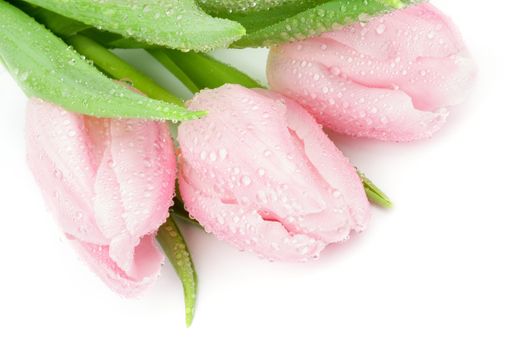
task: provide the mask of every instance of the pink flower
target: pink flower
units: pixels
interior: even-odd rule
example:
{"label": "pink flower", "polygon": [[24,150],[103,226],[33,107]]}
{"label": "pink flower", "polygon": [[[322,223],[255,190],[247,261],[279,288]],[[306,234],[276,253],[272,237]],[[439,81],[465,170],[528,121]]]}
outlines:
{"label": "pink flower", "polygon": [[304,261],[319,254],[327,244],[346,240],[351,232],[363,230],[369,218],[369,205],[360,180],[354,168],[329,139],[310,115],[296,103],[277,94],[263,90],[252,90],[235,85],[226,85],[214,90],[205,90],[195,96],[189,106],[191,110],[208,110],[208,115],[202,119],[181,123],[178,131],[181,154],[179,158],[179,188],[187,210],[204,226],[207,231],[243,250],[251,251],[272,260]]}
{"label": "pink flower", "polygon": [[74,114],[41,100],[31,99],[27,111],[27,151],[29,165],[41,189],[47,204],[67,236],[89,264],[111,288],[124,295],[130,296],[138,293],[157,277],[163,257],[154,242],[154,235],[167,216],[174,192],[176,173],[176,158],[167,125],[159,122],[127,119],[122,120],[97,118]]}
{"label": "pink flower", "polygon": [[454,24],[433,6],[425,3],[373,19],[367,23],[355,24],[334,32],[325,33],[319,37],[275,47],[271,51],[268,63],[268,78],[272,89],[293,98],[314,114],[317,120],[326,127],[350,135],[392,141],[408,141],[429,137],[442,126],[452,106],[462,103],[466,98],[476,76],[476,68]]}

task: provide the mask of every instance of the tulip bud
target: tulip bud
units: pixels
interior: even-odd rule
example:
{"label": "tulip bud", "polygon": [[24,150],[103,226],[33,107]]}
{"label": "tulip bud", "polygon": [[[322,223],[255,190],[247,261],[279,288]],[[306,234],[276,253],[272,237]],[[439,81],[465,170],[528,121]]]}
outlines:
{"label": "tulip bud", "polygon": [[452,106],[462,103],[466,98],[476,76],[476,68],[455,25],[432,5],[426,3],[406,8],[366,22],[351,25],[342,29],[296,43],[285,44],[271,49],[268,62],[268,79],[272,89],[294,99],[306,108],[324,127],[353,136],[374,138],[390,141],[409,141],[429,137],[442,126]]}
{"label": "tulip bud", "polygon": [[67,236],[89,264],[111,288],[125,295],[133,295],[144,289],[159,273],[162,256],[154,241],[154,235],[167,216],[174,192],[176,173],[176,157],[167,125],[161,122],[126,119],[110,119],[90,117],[68,112],[43,100],[31,99],[28,106],[26,131],[27,153],[29,165],[41,189],[47,204]]}
{"label": "tulip bud", "polygon": [[184,122],[179,126],[178,135],[181,153],[178,159],[180,192],[186,208],[209,232],[243,250],[252,251],[271,260],[303,261],[317,256],[326,245],[347,239],[351,233],[364,230],[369,217],[369,206],[361,181],[354,168],[324,133],[321,128],[305,110],[293,101],[266,90],[245,88],[237,85],[226,85],[215,90],[204,90],[193,98],[189,105],[191,110],[205,110],[209,113],[202,119]]}

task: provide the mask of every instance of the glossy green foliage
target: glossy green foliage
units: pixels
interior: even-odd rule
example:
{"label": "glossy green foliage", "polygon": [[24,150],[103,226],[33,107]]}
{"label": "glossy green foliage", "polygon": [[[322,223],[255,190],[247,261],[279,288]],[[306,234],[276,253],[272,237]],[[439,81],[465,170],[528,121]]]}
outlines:
{"label": "glossy green foliage", "polygon": [[204,10],[210,14],[215,16],[228,18],[240,23],[245,27],[248,34],[253,33],[258,30],[279,22],[323,3],[329,2],[331,0],[271,0],[265,1],[235,0],[228,1],[214,0],[198,0]]}
{"label": "glossy green foliage", "polygon": [[10,0],[9,2],[25,12],[35,19],[38,22],[46,26],[52,32],[60,36],[66,36],[75,34],[83,30],[90,28],[90,26],[80,22],[60,15],[45,9],[20,0]]}
{"label": "glossy green foliage", "polygon": [[387,195],[368,178],[362,173],[359,170],[358,173],[362,181],[365,192],[370,202],[384,208],[391,208],[393,204]]}
{"label": "glossy green foliage", "polygon": [[225,47],[245,34],[245,30],[239,23],[225,19],[214,18],[202,11],[193,0],[160,0],[156,1],[148,0],[24,0],[30,3],[47,9],[62,15],[92,26],[143,42],[183,50],[207,51],[219,47]]}
{"label": "glossy green foliage", "polygon": [[40,24],[19,9],[5,2],[0,0],[0,59],[27,95],[37,97],[61,106],[70,111],[101,117],[134,117],[152,119],[184,120],[197,117],[203,113],[191,112],[175,104],[156,100],[140,95],[108,78],[74,50]]}
{"label": "glossy green foliage", "polygon": [[417,2],[417,0],[303,0],[296,1],[290,0],[271,0],[259,2],[244,0],[232,0],[228,1],[212,0],[199,0],[202,8],[213,15],[237,21],[244,25],[248,34],[231,46],[238,47],[251,47],[268,46],[279,43],[298,40],[313,36],[357,21],[366,21],[369,17],[383,14]]}
{"label": "glossy green foliage", "polygon": [[193,319],[195,309],[197,288],[197,276],[189,250],[179,228],[173,219],[171,214],[167,220],[160,228],[156,237],[159,243],[175,270],[181,281],[184,292],[186,323],[188,327],[191,324]]}

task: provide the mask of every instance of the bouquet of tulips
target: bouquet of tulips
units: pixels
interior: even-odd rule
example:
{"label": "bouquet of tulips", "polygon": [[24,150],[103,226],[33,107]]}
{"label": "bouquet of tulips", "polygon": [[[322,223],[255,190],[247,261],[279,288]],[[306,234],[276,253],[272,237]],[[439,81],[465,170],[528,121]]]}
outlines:
{"label": "bouquet of tulips", "polygon": [[[323,127],[346,135],[395,142],[407,142],[431,137],[445,122],[451,108],[465,100],[477,70],[454,24],[431,4],[408,0],[17,0],[0,0],[0,61],[29,97],[26,125],[27,160],[47,204],[71,244],[110,288],[125,296],[135,296],[155,281],[166,254],[181,279],[185,296],[187,325],[193,320],[198,278],[179,226],[180,219],[202,226],[206,231],[239,248],[270,260],[301,262],[317,257],[327,245],[343,241],[367,228],[370,203],[387,207],[392,204],[382,191],[357,170],[325,134]],[[186,103],[112,52],[116,48],[143,48],[196,95]],[[267,69],[268,86],[204,53],[225,48],[270,47]]]}

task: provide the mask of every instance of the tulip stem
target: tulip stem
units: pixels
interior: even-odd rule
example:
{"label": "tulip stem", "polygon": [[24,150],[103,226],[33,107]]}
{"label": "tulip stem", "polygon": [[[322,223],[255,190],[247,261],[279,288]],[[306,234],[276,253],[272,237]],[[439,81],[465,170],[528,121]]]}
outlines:
{"label": "tulip stem", "polygon": [[147,51],[173,74],[193,93],[205,88],[213,89],[221,86],[225,84],[238,84],[248,88],[263,88],[264,86],[243,72],[208,55],[200,53],[190,52],[185,53],[176,50],[164,49],[151,49]]}
{"label": "tulip stem", "polygon": [[165,223],[159,229],[156,238],[179,277],[183,286],[185,305],[186,324],[188,328],[193,320],[195,310],[197,289],[197,276],[191,256],[184,238],[180,230],[172,216],[174,214],[171,210],[171,214]]}
{"label": "tulip stem", "polygon": [[193,94],[197,93],[200,89],[189,77],[171,58],[164,49],[147,49],[146,51],[152,56],[160,63],[170,72]]}
{"label": "tulip stem", "polygon": [[66,40],[77,51],[91,61],[100,69],[113,78],[130,82],[132,86],[142,92],[149,97],[182,106],[184,105],[181,99],[180,99],[164,88],[157,84],[154,80],[142,73],[110,51],[90,38],[78,34],[67,38]]}

